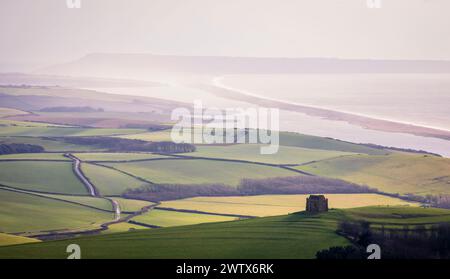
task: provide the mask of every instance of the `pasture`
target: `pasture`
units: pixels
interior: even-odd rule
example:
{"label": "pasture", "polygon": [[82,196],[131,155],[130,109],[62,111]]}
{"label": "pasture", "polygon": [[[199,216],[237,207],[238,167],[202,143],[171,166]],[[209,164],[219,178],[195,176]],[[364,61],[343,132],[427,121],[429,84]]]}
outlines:
{"label": "pasture", "polygon": [[244,178],[254,178],[254,179],[271,177],[290,176],[298,175],[298,173],[275,167],[251,164],[247,163],[229,162],[198,159],[175,159],[169,160],[122,163],[105,163],[104,165],[110,166],[115,168],[145,179],[154,183],[183,184],[202,184],[206,183],[225,184],[235,186]]}
{"label": "pasture", "polygon": [[322,176],[342,179],[354,183],[366,185],[388,193],[398,193],[402,194],[411,193],[418,195],[435,194],[450,194],[450,159],[427,155],[395,152],[391,154],[383,156],[379,156],[357,155],[331,159],[294,168]]}
{"label": "pasture", "polygon": [[[287,258],[314,258],[316,251],[333,246],[339,246],[348,244],[347,240],[335,233],[337,219],[341,214],[337,212],[331,212],[325,215],[315,216],[307,216],[303,214],[294,214],[286,216],[259,218],[229,222],[211,223],[167,228],[144,230],[122,233],[78,238],[76,243],[83,247],[83,258],[168,258],[191,259],[199,258],[240,259]],[[42,243],[0,248],[0,258],[66,258],[65,247],[75,240],[71,240],[51,241]]]}
{"label": "pasture", "polygon": [[162,210],[155,209],[148,212],[144,214],[133,218],[132,220],[141,223],[163,227],[167,227],[188,225],[204,223],[215,222],[221,222],[232,221],[237,220],[237,218],[224,216],[203,214],[181,212]]}
{"label": "pasture", "polygon": [[51,152],[78,151],[101,151],[103,150],[94,146],[81,145],[73,144],[48,138],[28,137],[4,137],[0,136],[0,142],[5,143],[19,143],[39,145],[43,147],[47,151]]}
{"label": "pasture", "polygon": [[236,160],[241,160],[273,164],[300,164],[308,162],[343,156],[353,154],[353,153],[315,149],[310,149],[298,147],[280,146],[277,153],[268,155],[264,154],[261,154],[261,147],[268,146],[260,144],[234,144],[236,145],[220,146],[215,146],[205,145],[197,146],[197,151],[192,153],[186,153],[187,156],[217,158],[222,158]]}
{"label": "pasture", "polygon": [[13,160],[17,159],[24,160],[37,160],[35,159],[42,160],[54,160],[65,161],[69,161],[70,159],[66,157],[64,157],[62,153],[23,153],[19,154],[12,154],[0,155],[0,161],[3,160]]}
{"label": "pasture", "polygon": [[[384,222],[389,223],[391,219],[406,221],[402,224],[416,224],[423,223],[434,224],[448,220],[449,210],[439,210],[417,207],[391,207],[367,207],[352,209],[335,209],[325,213],[314,215],[310,215],[303,212],[288,215],[258,218],[228,222],[212,223],[136,231],[78,238],[76,242],[83,247],[83,258],[160,258],[165,259],[169,258],[190,259],[202,258],[223,259],[262,259],[266,258],[295,259],[303,259],[314,258],[317,251],[336,246],[343,246],[351,244],[347,239],[335,233],[339,221],[348,220],[355,220],[355,216],[379,224]],[[65,248],[75,240],[52,241],[0,248],[0,258],[66,258]]]}
{"label": "pasture", "polygon": [[17,245],[17,244],[32,243],[39,242],[41,241],[36,239],[20,236],[12,235],[10,234],[0,233],[0,246]]}
{"label": "pasture", "polygon": [[87,193],[86,189],[82,183],[77,179],[72,170],[72,162],[53,162],[31,161],[0,161],[0,184],[26,190],[66,194],[78,194],[82,195]]}
{"label": "pasture", "polygon": [[112,169],[105,167],[97,165],[86,163],[81,163],[81,169],[85,175],[95,186],[99,191],[101,195],[108,196],[121,195],[125,190],[135,188],[137,188],[147,183],[145,183],[133,177]]}
{"label": "pasture", "polygon": [[102,223],[113,219],[113,214],[65,202],[23,193],[19,193],[0,189],[0,224],[0,231],[8,233],[21,233],[25,235],[32,233],[36,233],[54,230],[79,230],[96,228]]}
{"label": "pasture", "polygon": [[167,156],[155,154],[147,153],[102,153],[99,152],[95,153],[75,153],[74,155],[83,161],[94,161],[98,162],[107,161],[122,161],[139,160],[148,159],[163,158],[167,158]]}
{"label": "pasture", "polygon": [[135,212],[140,210],[144,207],[154,204],[154,203],[147,201],[140,200],[128,199],[123,198],[113,197],[114,200],[118,202],[120,207],[122,211],[127,212]]}
{"label": "pasture", "polygon": [[[256,216],[261,217],[288,214],[295,212],[304,211],[306,207],[306,198],[310,195],[260,195],[258,196],[242,196],[220,197],[198,197],[162,202],[161,207],[208,212],[220,214],[230,214]],[[419,206],[419,204],[407,202],[399,199],[376,194],[325,194],[329,202],[329,208],[350,208],[379,205],[384,206],[396,206],[400,205]]]}

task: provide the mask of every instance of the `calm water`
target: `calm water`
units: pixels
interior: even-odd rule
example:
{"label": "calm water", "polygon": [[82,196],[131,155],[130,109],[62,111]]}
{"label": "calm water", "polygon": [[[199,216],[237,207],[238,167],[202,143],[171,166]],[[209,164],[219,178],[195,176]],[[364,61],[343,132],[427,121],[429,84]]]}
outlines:
{"label": "calm water", "polygon": [[225,76],[220,82],[231,87],[238,88],[262,96],[309,105],[316,106],[370,116],[376,118],[385,119],[450,130],[450,75],[436,74],[359,74],[355,75],[255,75]]}
{"label": "calm water", "polygon": [[[228,76],[220,81],[224,84],[264,96],[294,101],[312,105],[376,116],[385,119],[386,118],[430,126],[446,127],[450,130],[449,93],[444,88],[450,88],[450,76],[427,76],[422,79],[412,79],[414,75],[391,77],[387,76],[369,77],[360,74],[356,79],[349,77],[336,76],[320,77],[314,76],[302,77],[303,81],[297,82],[298,76]],[[280,111],[280,130],[334,138],[359,143],[371,143],[402,148],[420,149],[450,157],[450,141],[398,133],[385,132],[370,130],[343,122],[324,119],[289,111]],[[145,88],[103,88],[94,90],[117,94],[147,96],[190,103],[194,100],[202,100],[205,107],[213,106],[221,108],[240,107],[248,107],[254,105],[215,96],[211,93],[177,84],[168,86]],[[356,89],[369,88],[371,83],[377,85],[377,90],[370,90],[366,93],[356,93],[361,91]],[[391,83],[396,83],[397,91],[389,88]],[[331,93],[332,83],[338,93]],[[309,87],[315,90],[308,90],[315,93],[305,94]],[[352,87],[357,80],[363,83]],[[430,92],[423,97],[420,92]],[[411,79],[416,86],[410,86]],[[439,82],[439,86],[434,84],[433,80]],[[299,82],[303,87],[297,88]]]}

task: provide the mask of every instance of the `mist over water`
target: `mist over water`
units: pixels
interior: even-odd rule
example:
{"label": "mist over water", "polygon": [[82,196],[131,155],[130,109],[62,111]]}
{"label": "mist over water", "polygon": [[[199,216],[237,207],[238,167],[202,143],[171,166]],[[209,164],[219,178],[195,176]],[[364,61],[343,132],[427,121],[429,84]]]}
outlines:
{"label": "mist over water", "polygon": [[305,75],[238,75],[226,76],[220,81],[225,85],[245,90],[264,97],[272,98],[335,110],[363,115],[379,119],[383,119],[446,130],[450,130],[450,75],[446,74],[350,74],[340,75],[328,74],[322,75],[309,74]]}
{"label": "mist over water", "polygon": [[[418,136],[408,134],[387,132],[367,129],[341,121],[335,121],[306,115],[302,113],[280,110],[280,131],[286,131],[297,132],[311,135],[334,138],[357,143],[370,143],[394,147],[424,150],[450,157],[450,141],[435,138]],[[95,90],[116,94],[122,94],[153,97],[183,102],[192,105],[194,100],[201,100],[205,107],[227,108],[234,107],[255,107],[252,103],[240,102],[215,95],[209,92],[197,89],[181,84],[168,86],[117,88],[95,88]],[[226,77],[223,82],[239,88],[238,81],[243,84],[242,89],[249,90],[247,84],[260,88],[268,87],[264,90],[254,89],[256,93],[267,97],[272,96],[279,99],[283,97],[298,101],[302,99],[307,94],[295,94],[298,90],[292,87],[291,91],[285,90],[286,86],[280,85],[280,90],[276,90],[276,83],[265,82],[271,78],[276,79],[288,79],[293,77],[275,76],[234,76]],[[338,98],[331,96],[327,96],[321,91],[322,95],[314,94],[309,97],[309,104],[320,105],[320,100],[324,100],[326,104],[331,104],[333,99],[336,107],[329,108],[345,108],[349,111],[352,107],[351,103],[363,102],[363,99],[352,100],[352,94],[344,95]],[[402,106],[392,100],[392,103],[386,104],[385,111],[390,111]],[[395,112],[384,117],[388,118],[396,115],[402,116],[403,114]],[[424,115],[429,115],[426,124],[431,123],[432,115],[425,112]],[[445,102],[448,97],[441,93],[443,97],[441,102]],[[261,85],[254,85],[259,78]],[[444,107],[436,101],[436,107]],[[376,111],[377,107],[374,103],[371,107]],[[374,100],[378,96],[370,96]],[[446,112],[445,108],[439,115]],[[363,106],[355,106],[359,109]],[[321,83],[317,83],[319,88]],[[371,101],[366,101],[369,105]],[[406,106],[405,110],[410,109]],[[442,121],[443,124],[449,123]]]}

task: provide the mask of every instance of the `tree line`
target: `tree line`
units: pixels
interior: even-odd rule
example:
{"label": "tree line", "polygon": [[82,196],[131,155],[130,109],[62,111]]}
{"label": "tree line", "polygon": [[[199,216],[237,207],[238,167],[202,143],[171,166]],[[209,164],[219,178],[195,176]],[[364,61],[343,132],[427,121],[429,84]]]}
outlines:
{"label": "tree line", "polygon": [[329,193],[368,193],[377,191],[368,187],[346,182],[341,180],[320,177],[304,176],[293,176],[291,177],[282,177],[263,179],[242,179],[237,187],[217,183],[209,184],[154,184],[144,185],[139,188],[129,189],[122,195],[127,198],[134,198],[152,201],[159,201],[186,198],[200,196],[236,196],[272,194],[306,194]]}
{"label": "tree line", "polygon": [[333,247],[318,252],[315,256],[319,259],[362,259],[367,258],[366,247],[370,244],[376,244],[380,246],[382,259],[450,259],[450,224],[446,223],[441,223],[426,227],[424,225],[412,226],[405,226],[402,228],[386,228],[382,225],[381,228],[374,228],[369,222],[361,221],[357,222],[347,221],[341,221],[338,226],[337,233],[345,236],[352,241],[354,245],[341,247]]}
{"label": "tree line", "polygon": [[104,148],[110,151],[115,152],[129,152],[134,151],[147,152],[170,153],[182,153],[193,152],[197,149],[194,145],[185,143],[180,143],[180,144],[168,141],[164,142],[149,142],[141,140],[127,139],[111,137],[64,137],[60,138],[55,138],[63,141],[68,143],[75,144],[84,145],[95,146],[99,148]]}
{"label": "tree line", "polygon": [[27,153],[39,153],[44,151],[44,147],[37,145],[26,144],[20,143],[12,143],[8,144],[2,143],[4,144],[0,144],[0,155],[8,154]]}

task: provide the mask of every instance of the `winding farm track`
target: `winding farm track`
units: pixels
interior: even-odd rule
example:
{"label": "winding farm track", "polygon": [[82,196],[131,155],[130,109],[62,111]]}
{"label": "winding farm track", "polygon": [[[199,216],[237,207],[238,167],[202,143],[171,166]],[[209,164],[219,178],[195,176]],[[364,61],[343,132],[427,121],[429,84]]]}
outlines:
{"label": "winding farm track", "polygon": [[[72,159],[73,163],[73,170],[75,174],[78,178],[85,186],[91,196],[96,197],[102,197],[99,192],[95,187],[84,174],[80,167],[81,165],[81,160],[72,154],[71,153],[67,153],[63,155],[68,158]],[[121,209],[119,203],[115,200],[111,198],[105,198],[111,202],[113,211],[115,215],[114,220],[114,222],[119,222],[121,219]]]}
{"label": "winding farm track", "polygon": [[78,178],[81,181],[88,191],[90,195],[94,197],[99,196],[98,192],[94,186],[87,178],[83,173],[80,168],[81,162],[78,158],[73,155],[69,153],[65,154],[64,155],[64,156],[73,160],[73,170],[75,174]]}

